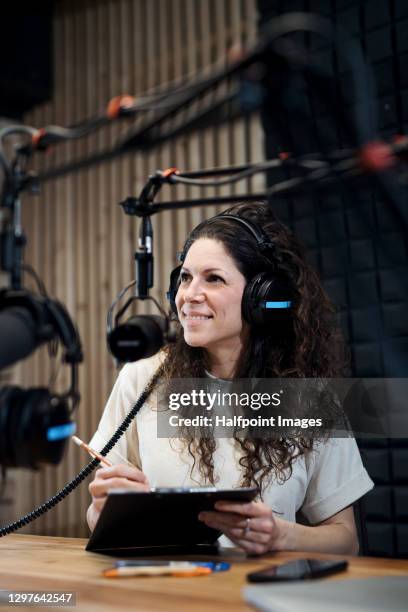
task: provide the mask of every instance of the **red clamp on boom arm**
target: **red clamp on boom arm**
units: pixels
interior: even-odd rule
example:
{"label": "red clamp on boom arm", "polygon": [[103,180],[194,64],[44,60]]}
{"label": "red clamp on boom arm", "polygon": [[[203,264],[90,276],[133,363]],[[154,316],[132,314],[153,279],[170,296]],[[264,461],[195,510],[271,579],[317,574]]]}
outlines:
{"label": "red clamp on boom arm", "polygon": [[171,167],[161,172],[161,178],[163,179],[167,179],[170,183],[171,176],[175,174],[179,174],[181,172],[175,167]]}
{"label": "red clamp on boom arm", "polygon": [[397,161],[391,146],[384,142],[380,141],[374,141],[366,144],[361,148],[359,155],[361,167],[364,169],[371,172],[381,172],[393,166]]}
{"label": "red clamp on boom arm", "polygon": [[133,106],[134,106],[136,100],[133,96],[125,94],[113,97],[109,102],[106,110],[106,114],[109,119],[114,119]]}
{"label": "red clamp on boom arm", "polygon": [[32,148],[35,150],[45,149],[48,146],[43,142],[45,137],[47,134],[46,130],[43,128],[39,128],[32,136]]}

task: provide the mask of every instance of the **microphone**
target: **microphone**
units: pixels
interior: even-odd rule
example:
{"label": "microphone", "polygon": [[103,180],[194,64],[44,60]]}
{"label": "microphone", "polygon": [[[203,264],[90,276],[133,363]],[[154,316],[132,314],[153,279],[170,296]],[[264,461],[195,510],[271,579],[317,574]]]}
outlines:
{"label": "microphone", "polygon": [[[158,302],[149,294],[149,290],[153,285],[153,275],[154,271],[153,258],[153,229],[150,214],[143,215],[139,232],[138,249],[134,255],[136,266],[136,280],[131,281],[119,294],[109,309],[107,317],[107,341],[110,352],[115,358],[117,362],[132,362],[153,356],[168,342],[174,341],[176,333],[170,320]],[[148,300],[154,303],[160,315],[133,315],[124,322],[121,322],[122,317],[134,301],[144,301]],[[137,294],[129,298],[114,318],[113,314],[116,306],[128,291],[136,285]],[[153,183],[150,181],[144,191],[147,193]]]}
{"label": "microphone", "polygon": [[121,324],[114,327],[107,337],[110,351],[119,362],[132,362],[144,358],[150,357],[159,351],[165,343],[166,336],[168,329],[168,322],[165,317],[157,315],[136,315],[131,317]]}
{"label": "microphone", "polygon": [[52,326],[47,326],[39,330],[34,317],[28,310],[22,307],[14,307],[0,312],[0,369],[8,367],[23,359],[29,355],[34,351],[43,343],[52,339],[54,335]]}
{"label": "microphone", "polygon": [[148,291],[153,285],[153,227],[150,217],[144,217],[142,221],[139,233],[138,246],[138,250],[135,254],[138,297],[144,297],[148,295]]}
{"label": "microphone", "polygon": [[1,339],[0,346],[0,369],[8,367],[20,360],[25,358],[37,347],[39,343],[37,339],[34,322],[30,314],[22,308],[13,308],[0,314],[0,335]]}
{"label": "microphone", "polygon": [[0,294],[0,369],[10,366],[29,355],[42,344],[58,337],[67,349],[64,358],[67,363],[79,363],[82,359],[82,353],[79,335],[68,313],[63,304],[54,299],[49,298],[43,295],[36,295],[24,289],[15,290],[3,289]]}

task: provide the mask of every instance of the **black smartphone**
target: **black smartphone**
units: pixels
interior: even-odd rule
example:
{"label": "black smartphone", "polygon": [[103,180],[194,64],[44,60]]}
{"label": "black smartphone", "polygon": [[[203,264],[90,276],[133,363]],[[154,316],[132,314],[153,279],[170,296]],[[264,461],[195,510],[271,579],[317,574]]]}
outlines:
{"label": "black smartphone", "polygon": [[249,582],[264,582],[279,581],[302,580],[316,578],[325,576],[345,570],[349,563],[345,560],[324,560],[300,559],[281,565],[273,565],[259,571],[248,574],[247,578]]}

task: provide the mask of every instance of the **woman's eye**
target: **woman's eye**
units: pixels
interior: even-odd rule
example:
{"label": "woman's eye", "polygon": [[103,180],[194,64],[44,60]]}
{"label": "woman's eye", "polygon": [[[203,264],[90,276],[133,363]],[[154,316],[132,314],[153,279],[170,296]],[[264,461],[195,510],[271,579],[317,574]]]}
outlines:
{"label": "woman's eye", "polygon": [[[213,283],[220,282],[224,282],[224,280],[219,276],[215,274],[211,274],[206,278],[207,282]],[[191,280],[191,276],[189,273],[185,272],[181,272],[180,277],[180,283],[185,283],[190,281]]]}
{"label": "woman's eye", "polygon": [[224,281],[220,276],[213,274],[206,279],[210,282],[224,282]]}

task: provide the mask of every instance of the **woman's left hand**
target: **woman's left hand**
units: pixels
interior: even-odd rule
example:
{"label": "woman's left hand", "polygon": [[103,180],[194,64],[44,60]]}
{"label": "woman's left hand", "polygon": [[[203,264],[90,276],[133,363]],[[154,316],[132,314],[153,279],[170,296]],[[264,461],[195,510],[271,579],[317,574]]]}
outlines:
{"label": "woman's left hand", "polygon": [[235,544],[245,550],[248,554],[259,555],[274,550],[288,550],[290,533],[292,523],[274,516],[272,511],[264,502],[253,502],[245,503],[220,501],[215,504],[215,511],[208,511],[199,513],[199,520],[203,521],[207,526],[220,530]]}

